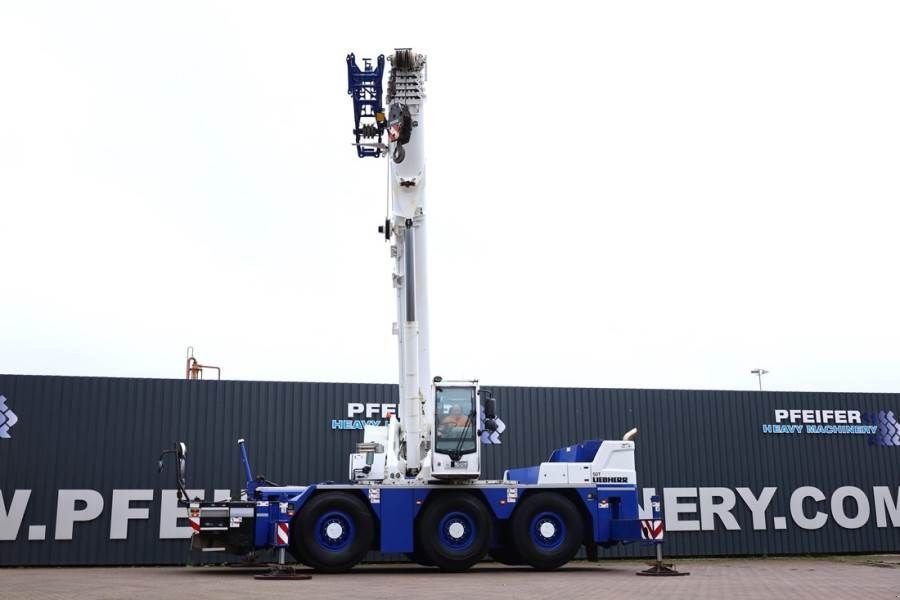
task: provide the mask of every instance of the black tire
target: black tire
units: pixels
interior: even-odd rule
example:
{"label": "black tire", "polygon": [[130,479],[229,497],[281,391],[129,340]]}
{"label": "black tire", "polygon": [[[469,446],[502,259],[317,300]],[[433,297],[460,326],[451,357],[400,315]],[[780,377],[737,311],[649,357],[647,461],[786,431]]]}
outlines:
{"label": "black tire", "polygon": [[559,494],[550,492],[540,492],[526,497],[515,510],[510,521],[510,532],[514,547],[519,551],[525,563],[539,570],[550,570],[560,567],[574,558],[584,539],[584,520],[578,510],[569,499]]}
{"label": "black tire", "polygon": [[290,532],[289,550],[296,559],[321,572],[333,573],[347,571],[360,561],[371,548],[375,533],[374,521],[368,506],[353,493],[326,492],[316,495],[307,502],[293,520]]}
{"label": "black tire", "polygon": [[424,556],[421,551],[415,551],[411,552],[405,553],[405,555],[409,560],[422,566],[431,567],[435,567],[434,563]]}
{"label": "black tire", "polygon": [[490,548],[490,556],[494,561],[504,565],[515,566],[525,565],[525,563],[521,555],[515,546],[510,533],[510,521],[508,520],[501,523],[498,531],[496,531],[496,538],[494,541],[497,545]]}
{"label": "black tire", "polygon": [[423,557],[444,571],[457,572],[466,570],[483,558],[486,554],[490,543],[492,520],[487,508],[476,498],[469,494],[458,493],[436,492],[432,497],[420,515],[417,524],[417,541]]}
{"label": "black tire", "polygon": [[525,564],[524,560],[516,548],[510,545],[490,549],[490,555],[493,560],[504,565],[513,566],[517,566]]}

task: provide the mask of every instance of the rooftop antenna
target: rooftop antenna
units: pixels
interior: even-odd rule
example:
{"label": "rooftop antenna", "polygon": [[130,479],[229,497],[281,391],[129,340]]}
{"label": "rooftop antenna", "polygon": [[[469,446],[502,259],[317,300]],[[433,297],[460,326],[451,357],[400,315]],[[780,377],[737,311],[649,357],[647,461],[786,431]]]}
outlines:
{"label": "rooftop antenna", "polygon": [[763,375],[770,373],[767,369],[757,368],[750,371],[751,374],[757,376],[759,381],[759,391],[763,391],[762,384],[762,379]]}

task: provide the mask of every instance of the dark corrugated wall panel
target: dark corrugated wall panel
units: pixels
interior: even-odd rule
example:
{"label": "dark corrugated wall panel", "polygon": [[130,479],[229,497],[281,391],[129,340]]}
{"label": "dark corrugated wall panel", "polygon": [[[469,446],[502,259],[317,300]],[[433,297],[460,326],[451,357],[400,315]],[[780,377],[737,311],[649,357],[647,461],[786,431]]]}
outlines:
{"label": "dark corrugated wall panel", "polygon": [[[158,476],[154,468],[159,451],[180,439],[189,443],[188,480],[191,488],[231,489],[235,495],[243,485],[235,440],[247,438],[255,472],[282,484],[346,479],[347,457],[361,438],[361,431],[331,429],[331,420],[346,418],[347,402],[395,402],[396,385],[168,380],[0,375],[0,390],[20,419],[8,440],[0,440],[0,490],[7,510],[15,490],[33,490],[16,541],[0,541],[0,564],[119,564],[178,563],[194,560],[184,540],[159,540],[159,489],[171,487],[171,469]],[[859,394],[497,387],[485,386],[495,392],[507,428],[502,445],[484,448],[484,478],[499,478],[506,467],[538,464],[555,448],[591,438],[618,438],[634,425],[640,429],[636,458],[640,485],[653,488],[750,487],[757,496],[765,485],[779,488],[767,513],[767,530],[754,531],[750,512],[739,497],[733,512],[742,530],[728,532],[717,519],[715,531],[672,531],[665,551],[670,556],[895,551],[900,549],[900,527],[876,527],[874,510],[865,526],[850,531],[836,525],[832,516],[823,528],[809,531],[798,528],[790,519],[790,492],[803,485],[815,485],[828,496],[840,486],[856,486],[872,497],[872,486],[889,486],[895,499],[900,491],[900,447],[870,447],[861,435],[762,435],[759,425],[772,422],[775,408],[843,408],[867,411],[900,409],[900,396],[893,394]],[[59,489],[92,489],[101,492],[105,504],[100,518],[76,524],[73,541],[53,540],[57,495]],[[150,519],[131,521],[127,540],[109,540],[112,489],[154,489],[154,501],[133,504],[150,508]],[[649,549],[636,545],[604,551],[612,556],[647,554]],[[28,526],[47,524],[46,541],[28,541]],[[788,528],[780,532],[773,527],[773,516],[787,516]],[[827,500],[817,508],[831,514]],[[817,509],[807,500],[807,513]]]}

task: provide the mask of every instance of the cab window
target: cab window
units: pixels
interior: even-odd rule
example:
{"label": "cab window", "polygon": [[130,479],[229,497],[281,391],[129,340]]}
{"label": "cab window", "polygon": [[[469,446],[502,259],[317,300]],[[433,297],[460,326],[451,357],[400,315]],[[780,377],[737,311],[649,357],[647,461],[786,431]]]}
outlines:
{"label": "cab window", "polygon": [[437,387],[435,393],[436,420],[435,425],[436,452],[444,454],[456,453],[463,454],[475,452],[477,427],[476,416],[475,392],[474,388],[461,388]]}

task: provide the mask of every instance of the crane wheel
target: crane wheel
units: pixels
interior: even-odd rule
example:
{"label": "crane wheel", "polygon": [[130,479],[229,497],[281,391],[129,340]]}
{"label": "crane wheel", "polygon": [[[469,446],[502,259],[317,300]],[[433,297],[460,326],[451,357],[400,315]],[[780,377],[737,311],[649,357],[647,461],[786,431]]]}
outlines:
{"label": "crane wheel", "polygon": [[491,516],[483,503],[471,495],[463,493],[435,493],[422,512],[417,523],[417,531],[418,543],[423,557],[444,571],[454,572],[463,571],[471,567],[486,555],[491,538]]}
{"label": "crane wheel", "polygon": [[427,558],[419,551],[409,552],[404,554],[410,561],[418,564],[424,566],[430,567],[434,567],[436,565]]}
{"label": "crane wheel", "polygon": [[540,492],[526,497],[514,511],[510,521],[510,530],[514,546],[521,555],[524,563],[540,570],[550,570],[560,567],[574,558],[584,539],[584,520],[575,505],[567,498],[559,494],[550,492]]}
{"label": "crane wheel", "polygon": [[312,497],[293,519],[289,544],[291,554],[300,561],[319,571],[332,573],[347,571],[360,561],[371,548],[374,540],[374,520],[366,504],[354,494],[338,492],[326,492]]}
{"label": "crane wheel", "polygon": [[519,552],[513,547],[509,545],[501,547],[493,548],[490,551],[490,555],[493,560],[501,564],[511,566],[516,566],[525,564],[523,559]]}
{"label": "crane wheel", "polygon": [[525,565],[525,562],[515,546],[510,533],[510,525],[509,521],[505,521],[500,524],[499,531],[496,532],[495,539],[493,540],[496,545],[492,546],[489,552],[491,558],[496,562],[504,565],[513,566]]}

